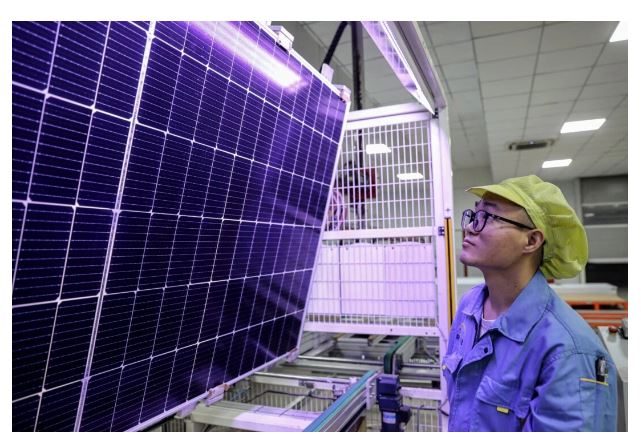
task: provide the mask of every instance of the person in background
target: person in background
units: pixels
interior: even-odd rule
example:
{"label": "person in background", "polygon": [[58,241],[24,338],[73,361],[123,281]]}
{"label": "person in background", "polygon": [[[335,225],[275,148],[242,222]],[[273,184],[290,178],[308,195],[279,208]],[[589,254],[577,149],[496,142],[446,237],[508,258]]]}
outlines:
{"label": "person in background", "polygon": [[546,279],[574,278],[584,267],[588,256],[587,238],[583,226],[558,187],[531,175],[507,180],[495,185],[474,187],[466,190],[480,197],[473,210],[464,210],[462,218],[464,239],[460,259],[463,264],[476,267],[483,273],[485,283],[470,290],[461,299],[452,326],[442,366],[447,385],[450,431],[612,431],[616,430],[617,394],[617,378],[614,363],[595,333],[586,322],[553,291]]}

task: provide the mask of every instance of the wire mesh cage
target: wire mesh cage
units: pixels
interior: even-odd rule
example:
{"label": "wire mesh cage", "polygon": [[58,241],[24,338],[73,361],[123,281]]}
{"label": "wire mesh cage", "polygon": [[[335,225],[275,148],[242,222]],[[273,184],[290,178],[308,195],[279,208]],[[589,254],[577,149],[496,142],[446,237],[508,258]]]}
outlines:
{"label": "wire mesh cage", "polygon": [[348,122],[339,159],[323,240],[317,259],[307,312],[306,330],[363,333],[391,333],[403,335],[435,335],[438,310],[436,271],[434,179],[430,148],[430,120],[427,113],[413,113],[387,120],[379,118],[368,121]]}
{"label": "wire mesh cage", "polygon": [[431,163],[429,149],[429,120],[419,120],[410,122],[376,125],[371,127],[346,130],[339,159],[334,188],[343,196],[343,205],[346,209],[343,221],[334,222],[334,229],[343,230],[422,227],[432,225],[433,212],[431,200],[432,188]]}
{"label": "wire mesh cage", "polygon": [[359,242],[343,245],[323,245],[316,268],[316,276],[313,284],[311,301],[308,308],[309,321],[325,323],[379,325],[389,326],[418,327],[434,326],[436,317],[436,285],[434,278],[433,246],[429,243],[411,242],[388,243],[382,242]]}

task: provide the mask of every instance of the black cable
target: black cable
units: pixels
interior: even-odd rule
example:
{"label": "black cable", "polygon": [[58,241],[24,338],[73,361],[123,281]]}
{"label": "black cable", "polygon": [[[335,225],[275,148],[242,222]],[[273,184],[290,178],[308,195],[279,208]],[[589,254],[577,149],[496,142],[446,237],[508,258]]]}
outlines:
{"label": "black cable", "polygon": [[[323,64],[330,65],[331,60],[339,42],[345,28],[349,22],[343,20],[339,25],[330,45],[328,49],[325,57],[322,63]],[[322,64],[321,66],[320,70],[322,68]]]}

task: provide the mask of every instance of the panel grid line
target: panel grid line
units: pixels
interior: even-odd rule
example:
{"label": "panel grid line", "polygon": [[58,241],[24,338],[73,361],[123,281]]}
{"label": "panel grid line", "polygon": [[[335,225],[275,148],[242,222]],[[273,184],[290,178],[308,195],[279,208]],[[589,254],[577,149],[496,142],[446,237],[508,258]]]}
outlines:
{"label": "panel grid line", "polygon": [[[14,423],[29,430],[136,430],[204,395],[209,388],[236,381],[280,359],[297,346],[325,210],[346,108],[335,89],[295,53],[279,47],[273,32],[260,23],[236,22],[210,24],[202,22],[96,22],[36,24],[14,22],[14,170],[19,169],[13,196],[14,334]],[[283,84],[294,77],[296,86]]]}
{"label": "panel grid line", "polygon": [[[37,134],[32,161],[32,166],[29,179],[26,197],[28,203],[29,199],[33,175],[35,168],[35,161],[37,154],[37,150],[39,145],[39,141],[42,128],[42,124],[44,121],[44,116],[46,104],[47,103],[43,102],[38,131]],[[13,276],[12,288],[15,287],[15,280],[18,269],[22,242],[22,235],[24,231],[24,226],[26,221],[27,207],[25,206],[24,214],[22,222],[22,227],[20,233],[18,248],[16,255],[15,268]],[[55,50],[57,47],[57,40],[59,33],[60,22],[58,23],[58,27],[56,31],[56,36],[54,42],[54,50],[51,56],[51,64],[47,79],[47,85],[45,89],[45,99],[49,86],[49,82],[51,77],[51,73],[53,69],[53,60],[55,57]]]}
{"label": "panel grid line", "polygon": [[[75,425],[73,431],[79,431],[80,426],[84,409],[84,405],[89,379],[90,370],[92,363],[102,306],[107,285],[108,274],[110,267],[111,260],[118,222],[119,212],[115,211],[112,221],[111,233],[109,237],[106,260],[101,282],[99,298],[96,310],[95,322],[92,331],[91,339],[81,393]],[[147,39],[138,84],[137,94],[126,146],[121,177],[116,198],[115,210],[120,209],[127,170],[129,155],[131,151],[135,129],[134,123],[136,123],[142,92],[142,86],[145,80],[147,63],[149,56],[155,22],[152,22],[147,33]]]}
{"label": "panel grid line", "polygon": [[[60,24],[58,22],[54,43],[54,50],[51,55],[49,72],[47,78],[47,84],[45,88],[45,101],[43,101],[34,149],[32,160],[32,166],[27,187],[26,202],[29,202],[32,180],[35,168],[35,160],[37,156],[37,152],[43,123],[46,106],[46,93],[49,89],[49,85],[53,68],[53,61],[55,58],[55,50],[57,47],[57,39],[59,34]],[[25,203],[22,220],[22,226],[20,232],[18,246],[16,253],[12,283],[12,289],[15,288],[15,282],[20,264],[20,256],[25,225],[27,220],[27,215],[28,207]],[[34,423],[36,428],[42,401],[42,393],[39,393],[39,398]],[[46,368],[42,380],[43,387],[46,377]],[[50,345],[53,340],[53,330],[50,340]],[[49,360],[50,348],[47,357],[47,365]],[[54,316],[54,322],[57,315],[57,307]]]}

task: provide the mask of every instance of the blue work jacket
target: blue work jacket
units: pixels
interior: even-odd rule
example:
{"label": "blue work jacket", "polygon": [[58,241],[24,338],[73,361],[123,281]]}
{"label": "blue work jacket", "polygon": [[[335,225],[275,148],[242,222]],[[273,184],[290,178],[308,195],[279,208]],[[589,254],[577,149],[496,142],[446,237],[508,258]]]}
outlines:
{"label": "blue work jacket", "polygon": [[[491,329],[478,338],[483,303],[487,295],[487,286],[480,285],[470,290],[462,298],[454,320],[442,366],[446,381],[450,407],[449,431],[612,431],[616,430],[617,402],[617,379],[615,365],[596,334],[582,318],[550,288],[543,275],[539,270],[505,313],[496,319]],[[600,357],[607,361],[608,375],[604,381],[597,381],[595,364]]]}

